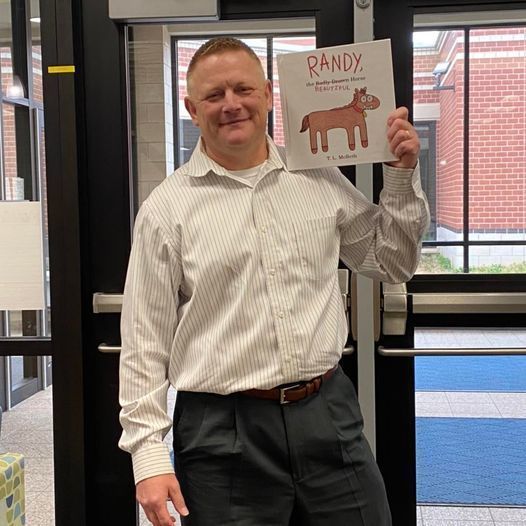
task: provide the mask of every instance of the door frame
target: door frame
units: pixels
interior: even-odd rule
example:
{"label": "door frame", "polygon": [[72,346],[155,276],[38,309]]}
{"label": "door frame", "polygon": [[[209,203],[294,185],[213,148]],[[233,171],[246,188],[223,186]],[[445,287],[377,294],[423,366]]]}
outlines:
{"label": "door frame", "polygon": [[[85,446],[83,341],[81,332],[85,329],[83,316],[86,306],[82,298],[83,287],[80,214],[82,204],[79,198],[77,107],[79,96],[78,73],[50,74],[48,68],[55,65],[80,66],[78,43],[80,36],[73,33],[78,29],[78,3],[65,0],[52,0],[40,3],[43,86],[45,106],[46,140],[46,163],[48,210],[51,313],[51,339],[31,343],[32,353],[51,357],[53,372],[53,434],[55,501],[55,522],[58,526],[70,524],[86,525],[86,469]],[[29,347],[20,341],[11,343],[19,345],[21,351],[28,352]]]}

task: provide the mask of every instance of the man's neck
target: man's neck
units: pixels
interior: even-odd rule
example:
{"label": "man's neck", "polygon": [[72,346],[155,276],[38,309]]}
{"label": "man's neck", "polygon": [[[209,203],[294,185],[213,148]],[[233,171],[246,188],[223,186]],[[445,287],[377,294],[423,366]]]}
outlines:
{"label": "man's neck", "polygon": [[262,164],[268,157],[268,146],[265,137],[265,142],[252,151],[245,149],[234,150],[231,155],[223,153],[211,151],[206,145],[203,139],[201,139],[203,150],[208,156],[211,159],[227,170],[242,170],[251,168]]}

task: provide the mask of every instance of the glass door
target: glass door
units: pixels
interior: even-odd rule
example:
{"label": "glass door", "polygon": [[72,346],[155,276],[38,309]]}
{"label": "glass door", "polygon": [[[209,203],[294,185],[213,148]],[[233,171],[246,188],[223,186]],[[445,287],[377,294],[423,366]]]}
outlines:
{"label": "glass door", "polygon": [[[522,165],[526,156],[522,98],[518,93],[524,91],[524,10],[491,10],[465,12],[443,1],[442,14],[433,13],[427,2],[415,2],[397,14],[386,2],[376,2],[377,33],[386,35],[395,21],[399,30],[393,35],[395,70],[402,80],[398,84],[399,95],[412,108],[413,118],[422,138],[421,169],[431,208],[432,222],[424,243],[422,260],[417,275],[404,287],[383,286],[383,333],[378,345],[377,380],[379,435],[379,458],[393,496],[395,523],[427,525],[441,520],[473,525],[526,519],[526,497],[520,490],[523,481],[516,467],[519,459],[512,443],[524,432],[524,389],[525,356],[526,350],[526,301],[524,276],[525,252],[525,183]],[[398,426],[404,431],[392,434]]]}
{"label": "glass door", "polygon": [[[256,47],[270,78],[275,75],[274,58],[276,54],[290,47],[299,49],[314,45],[314,35],[318,46],[331,45],[352,41],[352,4],[338,0],[328,2],[304,2],[300,8],[292,2],[273,2],[263,5],[258,2],[220,2],[221,21],[216,24],[146,24],[118,27],[107,18],[107,11],[84,3],[85,103],[87,116],[84,190],[92,197],[87,204],[86,233],[89,237],[89,296],[85,302],[96,307],[89,317],[84,339],[90,350],[86,358],[91,380],[86,390],[87,424],[86,456],[91,459],[86,481],[90,499],[87,515],[89,524],[142,524],[146,520],[138,512],[129,456],[118,449],[117,444],[120,435],[118,395],[119,303],[126,271],[132,225],[138,207],[149,193],[181,163],[195,143],[195,133],[190,126],[181,101],[185,88],[184,75],[190,52],[199,40],[220,32],[246,37]],[[278,137],[280,128],[279,111],[271,119],[270,131]],[[121,63],[121,70],[115,69],[115,63]]]}

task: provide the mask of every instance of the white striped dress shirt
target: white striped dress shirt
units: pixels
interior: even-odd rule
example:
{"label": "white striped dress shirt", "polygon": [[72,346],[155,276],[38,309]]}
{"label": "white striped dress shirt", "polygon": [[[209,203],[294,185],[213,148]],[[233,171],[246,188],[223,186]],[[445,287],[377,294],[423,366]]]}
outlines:
{"label": "white striped dress shirt", "polygon": [[125,288],[121,324],[122,346],[120,366],[120,391],[122,435],[119,446],[132,454],[136,482],[155,475],[173,472],[167,447],[161,442],[173,423],[167,412],[166,394],[170,384],[179,390],[226,394],[251,388],[267,389],[285,383],[310,379],[332,368],[339,360],[348,335],[337,275],[339,257],[354,271],[388,282],[408,281],[418,264],[422,236],[428,225],[428,204],[420,186],[419,169],[405,170],[384,166],[384,186],[378,206],[369,202],[336,168],[296,171],[287,170],[282,153],[269,138],[269,156],[256,183],[236,177],[210,159],[198,145],[189,161],[158,186],[143,204],[137,216]]}

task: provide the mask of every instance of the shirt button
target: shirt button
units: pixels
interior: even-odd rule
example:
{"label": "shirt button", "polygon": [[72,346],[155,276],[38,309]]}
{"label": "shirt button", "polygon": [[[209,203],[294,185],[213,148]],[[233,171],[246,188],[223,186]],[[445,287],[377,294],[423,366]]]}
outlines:
{"label": "shirt button", "polygon": [[262,233],[266,233],[267,231],[267,229],[264,225],[262,228],[261,226],[261,231]]}
{"label": "shirt button", "polygon": [[291,361],[291,357],[289,356],[285,356],[283,360],[285,362],[283,363],[289,364]]}
{"label": "shirt button", "polygon": [[269,272],[270,275],[273,276],[274,276],[276,272],[275,269],[270,269]]}
{"label": "shirt button", "polygon": [[285,315],[283,311],[280,311],[278,314],[279,318],[284,318]]}

